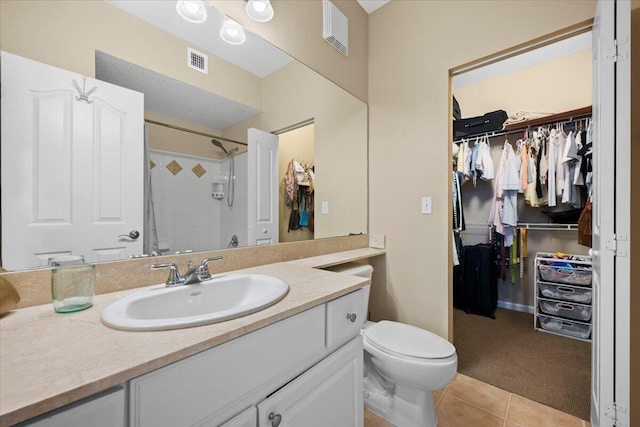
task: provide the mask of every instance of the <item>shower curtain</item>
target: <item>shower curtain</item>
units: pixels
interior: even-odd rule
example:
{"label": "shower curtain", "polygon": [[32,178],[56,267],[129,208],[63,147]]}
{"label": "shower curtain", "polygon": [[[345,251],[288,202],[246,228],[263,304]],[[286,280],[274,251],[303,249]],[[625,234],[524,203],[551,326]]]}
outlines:
{"label": "shower curtain", "polygon": [[158,246],[158,240],[154,209],[152,191],[151,173],[149,147],[148,134],[148,128],[145,124],[144,135],[144,214],[143,253],[151,255],[159,255]]}

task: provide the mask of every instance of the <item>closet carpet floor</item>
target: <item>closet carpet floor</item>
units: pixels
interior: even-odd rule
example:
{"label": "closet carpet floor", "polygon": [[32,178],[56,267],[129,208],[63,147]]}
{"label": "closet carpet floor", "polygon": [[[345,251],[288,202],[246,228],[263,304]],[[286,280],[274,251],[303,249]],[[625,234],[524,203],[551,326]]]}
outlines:
{"label": "closet carpet floor", "polygon": [[590,419],[591,343],[584,342],[533,330],[533,315],[499,308],[496,312],[496,320],[454,309],[454,343],[458,357],[458,372],[504,390],[543,404],[585,420]]}

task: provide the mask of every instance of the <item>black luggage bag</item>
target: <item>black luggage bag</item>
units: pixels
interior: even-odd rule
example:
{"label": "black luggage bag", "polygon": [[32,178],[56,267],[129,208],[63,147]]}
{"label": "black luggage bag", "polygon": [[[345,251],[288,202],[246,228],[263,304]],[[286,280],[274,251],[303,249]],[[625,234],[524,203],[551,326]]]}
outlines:
{"label": "black luggage bag", "polygon": [[498,294],[497,289],[497,268],[495,260],[493,245],[488,244],[480,244],[471,246],[464,246],[461,265],[461,279],[458,283],[459,289],[456,291],[454,283],[454,297],[457,292],[458,306],[466,312],[485,316],[495,319],[495,311],[497,307]]}
{"label": "black luggage bag", "polygon": [[497,110],[480,116],[462,119],[453,121],[453,128],[454,138],[463,137],[476,134],[480,134],[495,131],[502,130],[504,123],[508,118],[507,113],[503,110]]}

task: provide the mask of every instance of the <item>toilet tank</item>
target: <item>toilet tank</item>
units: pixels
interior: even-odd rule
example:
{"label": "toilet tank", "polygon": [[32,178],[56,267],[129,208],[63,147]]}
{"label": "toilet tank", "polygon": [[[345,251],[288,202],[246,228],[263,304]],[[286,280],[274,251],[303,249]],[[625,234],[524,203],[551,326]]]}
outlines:
{"label": "toilet tank", "polygon": [[[372,265],[352,262],[329,267],[325,269],[339,273],[344,274],[367,278],[371,280],[373,271]],[[370,293],[370,285],[366,285],[368,286],[363,287],[364,293],[364,314],[368,313],[368,305]]]}

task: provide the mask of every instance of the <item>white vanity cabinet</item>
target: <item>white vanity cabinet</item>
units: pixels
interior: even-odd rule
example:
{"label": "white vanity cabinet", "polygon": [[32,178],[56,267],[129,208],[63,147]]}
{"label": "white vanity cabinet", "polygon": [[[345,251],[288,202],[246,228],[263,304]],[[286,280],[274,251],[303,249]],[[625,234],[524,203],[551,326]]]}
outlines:
{"label": "white vanity cabinet", "polygon": [[[129,390],[130,427],[187,426],[227,427],[282,426],[320,426],[361,427],[363,423],[362,383],[363,379],[361,329],[364,317],[363,290],[359,290],[280,321],[200,353],[131,380]],[[258,417],[251,411],[257,407]]]}
{"label": "white vanity cabinet", "polygon": [[256,427],[257,421],[257,407],[253,406],[246,410],[236,416],[232,419],[224,423],[219,427]]}
{"label": "white vanity cabinet", "polygon": [[126,426],[125,407],[125,391],[123,387],[117,387],[74,403],[44,415],[17,425],[21,427],[27,426],[32,427],[122,427]]}
{"label": "white vanity cabinet", "polygon": [[345,426],[361,427],[363,423],[363,395],[362,391],[363,375],[363,360],[362,337],[358,336],[262,402],[258,406],[258,427],[299,426],[310,427]]}

